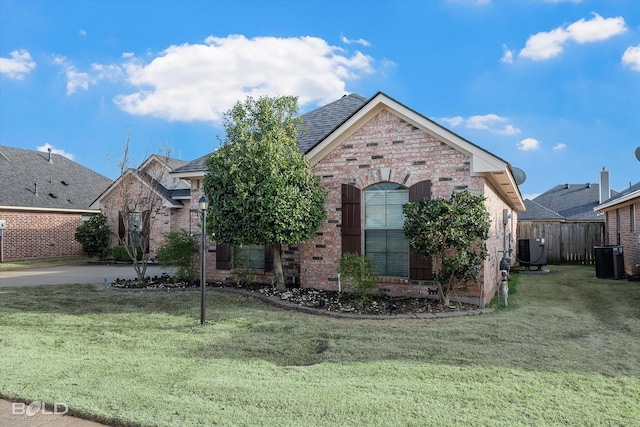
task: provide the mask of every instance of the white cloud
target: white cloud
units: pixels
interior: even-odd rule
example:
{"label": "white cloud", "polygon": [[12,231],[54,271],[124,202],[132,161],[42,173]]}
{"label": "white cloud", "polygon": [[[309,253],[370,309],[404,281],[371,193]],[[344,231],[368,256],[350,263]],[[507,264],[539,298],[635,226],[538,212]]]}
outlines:
{"label": "white cloud", "polygon": [[17,50],[10,53],[10,58],[0,57],[0,74],[5,75],[11,79],[22,80],[26,74],[27,74],[36,67],[36,63],[32,59],[29,52],[25,50]]}
{"label": "white cloud", "polygon": [[500,60],[501,62],[506,63],[513,63],[513,51],[509,49],[508,49],[506,45],[503,45],[503,55]]}
{"label": "white cloud", "polygon": [[627,30],[627,28],[623,17],[605,18],[594,12],[594,17],[588,21],[581,19],[572,24],[567,27],[567,31],[570,35],[570,39],[581,44],[602,41],[623,33]]}
{"label": "white cloud", "polygon": [[128,61],[123,67],[126,73],[128,83],[137,88],[133,93],[119,95],[113,100],[121,109],[131,114],[151,115],[177,121],[219,121],[224,113],[238,101],[242,101],[247,97],[292,95],[299,96],[300,107],[314,103],[332,101],[345,94],[345,82],[373,72],[373,58],[357,51],[351,55],[339,47],[329,45],[325,40],[314,37],[282,38],[268,37],[247,38],[241,35],[232,35],[224,38],[208,37],[203,44],[186,44],[169,47],[149,63],[143,63],[139,58],[128,55],[124,58]]}
{"label": "white cloud", "polygon": [[348,44],[359,44],[363,46],[367,47],[371,46],[371,43],[366,40],[361,38],[355,40],[349,39],[345,36],[341,34],[340,38],[343,43]]}
{"label": "white cloud", "polygon": [[602,41],[625,32],[627,28],[623,17],[605,18],[594,12],[594,17],[589,20],[581,19],[565,27],[559,27],[547,32],[541,32],[529,37],[524,48],[520,51],[519,56],[537,60],[549,59],[558,56],[563,50],[565,44],[570,41],[582,44]]}
{"label": "white cloud", "polygon": [[566,148],[566,144],[562,143],[557,143],[553,148],[553,150],[559,151],[560,150],[564,150]]}
{"label": "white cloud", "polygon": [[88,34],[87,33],[84,29],[80,29],[78,32],[78,35],[82,37],[84,37]]}
{"label": "white cloud", "polygon": [[520,130],[509,123],[509,119],[495,114],[488,114],[484,115],[474,115],[466,119],[460,116],[440,119],[443,121],[454,127],[462,125],[469,129],[485,130],[494,133],[505,135],[515,135],[520,133]]}
{"label": "white cloud", "polygon": [[64,150],[55,148],[49,143],[45,143],[44,145],[40,146],[39,146],[35,149],[40,152],[48,152],[49,148],[53,154],[57,154],[65,157],[71,160],[73,160],[73,155],[64,151]]}
{"label": "white cloud", "polygon": [[624,53],[622,57],[622,62],[636,71],[640,71],[640,45],[635,46],[627,48]]}
{"label": "white cloud", "polygon": [[75,66],[68,61],[66,57],[60,56],[54,57],[54,62],[59,65],[64,69],[67,79],[66,91],[67,95],[71,95],[75,93],[80,89],[87,90],[90,83],[95,82],[87,72],[79,72]]}
{"label": "white cloud", "polygon": [[540,147],[540,142],[537,140],[533,138],[526,138],[524,139],[518,143],[518,149],[522,151],[535,151],[539,149]]}
{"label": "white cloud", "polygon": [[122,68],[118,65],[112,64],[108,65],[98,64],[92,64],[90,72],[81,72],[65,56],[58,56],[54,58],[54,62],[62,67],[66,75],[67,79],[66,92],[69,96],[74,94],[80,90],[88,90],[90,85],[98,83],[101,80],[108,80],[115,81],[123,78],[124,74]]}
{"label": "white cloud", "polygon": [[443,118],[439,119],[442,121],[446,123],[447,123],[453,127],[456,127],[464,123],[465,119],[463,117],[459,116],[454,116],[456,117]]}

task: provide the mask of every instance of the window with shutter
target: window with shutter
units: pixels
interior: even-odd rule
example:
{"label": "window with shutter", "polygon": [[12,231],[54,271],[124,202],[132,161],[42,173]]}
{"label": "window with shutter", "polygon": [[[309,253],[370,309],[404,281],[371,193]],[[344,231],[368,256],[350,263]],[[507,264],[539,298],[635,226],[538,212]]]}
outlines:
{"label": "window with shutter", "polygon": [[[346,184],[342,184],[342,254],[352,252],[363,254],[362,230],[364,229],[364,253],[373,260],[379,276],[408,277],[413,280],[432,280],[432,265],[431,258],[426,258],[409,252],[408,243],[403,231],[404,215],[401,208],[407,201],[417,201],[430,196],[431,190],[431,182],[427,180],[416,183],[408,188],[396,183],[385,182],[374,185],[361,192],[357,187]],[[364,203],[364,227],[362,223],[362,203]]]}
{"label": "window with shutter", "polygon": [[408,277],[409,269],[409,251],[408,242],[403,232],[404,214],[401,207],[408,202],[409,190],[402,185],[388,182],[373,185],[364,190],[364,220],[365,254],[372,259],[379,276]]}

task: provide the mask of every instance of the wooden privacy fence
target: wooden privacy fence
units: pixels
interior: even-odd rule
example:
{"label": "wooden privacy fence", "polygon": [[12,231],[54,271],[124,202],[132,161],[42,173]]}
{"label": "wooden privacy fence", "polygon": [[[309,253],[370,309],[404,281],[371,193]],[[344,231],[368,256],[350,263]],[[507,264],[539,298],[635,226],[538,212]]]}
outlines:
{"label": "wooden privacy fence", "polygon": [[[604,245],[604,222],[568,223],[554,223],[550,222],[518,223],[517,225],[517,239],[529,239],[544,238],[548,264],[562,263],[595,264],[594,246]],[[517,246],[513,249],[517,251]]]}

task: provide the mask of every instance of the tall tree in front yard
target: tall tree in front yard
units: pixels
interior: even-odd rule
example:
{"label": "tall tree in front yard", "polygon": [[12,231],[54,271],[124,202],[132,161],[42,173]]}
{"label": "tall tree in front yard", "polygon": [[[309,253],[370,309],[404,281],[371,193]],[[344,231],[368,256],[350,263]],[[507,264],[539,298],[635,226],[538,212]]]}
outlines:
{"label": "tall tree in front yard", "polygon": [[[136,273],[138,281],[144,281],[149,260],[149,251],[151,224],[155,212],[160,210],[163,200],[159,193],[160,182],[165,178],[165,169],[161,167],[150,169],[150,173],[132,167],[131,139],[128,135],[123,145],[122,155],[117,163],[120,174],[118,180],[114,197],[109,200],[107,208],[118,215],[118,244],[124,247]],[[160,148],[162,155],[156,155],[158,161],[166,163],[169,159],[169,150]]]}
{"label": "tall tree in front yard", "polygon": [[404,231],[412,251],[425,257],[432,257],[434,264],[434,278],[438,283],[439,294],[442,302],[448,306],[450,302],[450,295],[454,289],[466,286],[470,281],[478,280],[482,265],[488,254],[486,245],[490,224],[490,218],[484,204],[485,197],[466,191],[452,193],[450,199],[424,199],[404,205],[403,210],[405,214]]}
{"label": "tall tree in front yard", "polygon": [[300,243],[314,237],[326,214],[324,207],[326,192],[313,172],[307,158],[299,151],[296,137],[300,124],[300,118],[296,117],[298,110],[296,97],[262,97],[256,100],[250,97],[243,103],[238,102],[225,116],[224,123],[226,138],[222,146],[207,159],[208,171],[204,180],[204,190],[210,202],[208,213],[208,231],[212,233],[218,243],[234,245],[272,245],[275,277],[278,288],[285,289],[281,255],[282,245]]}

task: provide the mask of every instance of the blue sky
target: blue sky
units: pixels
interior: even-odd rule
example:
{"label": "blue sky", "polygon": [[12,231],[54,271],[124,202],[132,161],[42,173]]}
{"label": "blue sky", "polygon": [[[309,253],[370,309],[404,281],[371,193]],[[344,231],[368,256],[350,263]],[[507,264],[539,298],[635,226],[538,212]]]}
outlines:
{"label": "blue sky", "polygon": [[354,92],[367,97],[383,92],[525,171],[527,179],[520,189],[527,198],[559,184],[598,182],[598,171],[604,166],[610,171],[612,188],[619,191],[640,179],[640,164],[633,153],[640,144],[640,1],[462,1],[337,1],[58,1],[0,0],[0,145],[46,151],[47,147],[111,178],[116,178],[124,140],[130,136],[135,166],[161,147],[170,147],[172,157],[190,161],[213,150],[224,136],[219,120],[234,103],[250,96],[298,95],[301,113]]}

